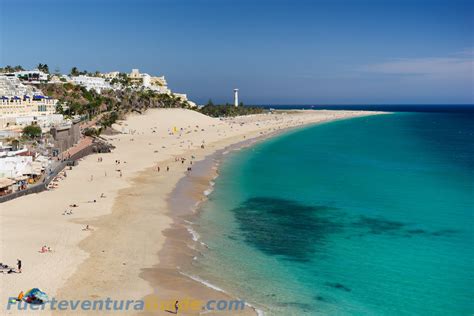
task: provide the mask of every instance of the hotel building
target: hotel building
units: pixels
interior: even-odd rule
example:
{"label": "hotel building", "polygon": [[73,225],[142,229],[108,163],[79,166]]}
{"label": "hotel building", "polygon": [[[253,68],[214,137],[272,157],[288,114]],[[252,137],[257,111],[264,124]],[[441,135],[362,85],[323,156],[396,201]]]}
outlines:
{"label": "hotel building", "polygon": [[50,124],[62,120],[62,115],[54,114],[58,100],[42,95],[40,91],[28,86],[23,85],[17,77],[0,76],[0,129],[4,129],[14,125],[27,125],[36,122],[46,127]]}
{"label": "hotel building", "polygon": [[82,75],[74,77],[70,78],[74,84],[83,86],[88,90],[95,90],[97,93],[101,93],[102,90],[108,89],[112,89],[112,87],[109,82],[106,81],[106,79],[99,77],[93,77]]}

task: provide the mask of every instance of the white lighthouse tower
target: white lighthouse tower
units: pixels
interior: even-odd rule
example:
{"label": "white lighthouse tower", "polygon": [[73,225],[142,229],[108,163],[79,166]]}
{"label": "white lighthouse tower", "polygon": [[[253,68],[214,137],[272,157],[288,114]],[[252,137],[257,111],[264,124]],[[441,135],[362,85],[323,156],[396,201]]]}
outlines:
{"label": "white lighthouse tower", "polygon": [[238,99],[238,93],[239,89],[234,89],[234,106],[237,107],[238,107],[239,102]]}

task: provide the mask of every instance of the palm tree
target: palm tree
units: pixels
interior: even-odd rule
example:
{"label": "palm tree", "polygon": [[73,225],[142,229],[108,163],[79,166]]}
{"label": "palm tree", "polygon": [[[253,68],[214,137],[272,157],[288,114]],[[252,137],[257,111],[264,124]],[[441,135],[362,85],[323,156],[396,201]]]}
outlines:
{"label": "palm tree", "polygon": [[73,67],[70,72],[70,75],[73,76],[77,76],[79,75],[79,71],[77,67]]}
{"label": "palm tree", "polygon": [[49,68],[47,64],[45,64],[39,63],[37,67],[37,69],[45,73],[48,73],[49,75]]}

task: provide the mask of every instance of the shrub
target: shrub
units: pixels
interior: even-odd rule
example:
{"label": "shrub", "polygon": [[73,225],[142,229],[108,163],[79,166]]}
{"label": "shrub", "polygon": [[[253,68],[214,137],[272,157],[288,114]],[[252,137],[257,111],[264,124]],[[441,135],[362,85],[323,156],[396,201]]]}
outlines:
{"label": "shrub", "polygon": [[29,125],[25,127],[24,127],[22,132],[25,137],[31,139],[35,139],[41,136],[42,132],[41,127],[37,125]]}

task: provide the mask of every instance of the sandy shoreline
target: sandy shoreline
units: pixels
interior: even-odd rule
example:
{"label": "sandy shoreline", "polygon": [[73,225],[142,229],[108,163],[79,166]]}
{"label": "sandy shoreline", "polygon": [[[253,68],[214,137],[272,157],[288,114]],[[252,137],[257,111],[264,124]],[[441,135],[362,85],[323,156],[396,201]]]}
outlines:
{"label": "sandy shoreline", "polygon": [[[168,205],[178,182],[185,176],[188,167],[192,167],[191,175],[193,192],[187,192],[193,199],[200,200],[214,175],[207,170],[202,175],[194,164],[219,150],[247,139],[264,136],[290,127],[352,117],[378,114],[374,112],[350,111],[299,111],[289,114],[258,115],[224,120],[209,118],[192,111],[177,109],[150,110],[146,115],[132,115],[117,128],[123,134],[107,137],[116,148],[112,153],[86,157],[77,167],[67,171],[68,175],[55,190],[20,198],[0,205],[1,248],[0,261],[13,266],[18,257],[23,261],[23,274],[3,274],[0,289],[0,298],[6,306],[7,298],[36,286],[57,299],[99,299],[104,298],[136,300],[173,300],[178,297],[183,304],[185,298],[203,301],[228,298],[225,294],[206,287],[178,273],[175,264],[191,262],[193,255],[190,247],[194,247],[192,237],[182,223],[190,211],[184,204],[182,213]],[[80,206],[73,209],[74,215],[60,215],[73,202]],[[43,245],[50,246],[54,252],[44,254],[38,252]],[[182,308],[179,315],[198,315],[198,311],[186,313]],[[88,223],[94,231],[81,230]],[[249,307],[243,314],[256,314]],[[20,313],[14,309],[5,313],[10,314]],[[183,163],[176,158],[186,158]],[[102,192],[106,197],[100,199]]]}

